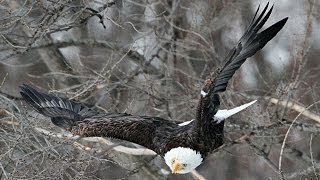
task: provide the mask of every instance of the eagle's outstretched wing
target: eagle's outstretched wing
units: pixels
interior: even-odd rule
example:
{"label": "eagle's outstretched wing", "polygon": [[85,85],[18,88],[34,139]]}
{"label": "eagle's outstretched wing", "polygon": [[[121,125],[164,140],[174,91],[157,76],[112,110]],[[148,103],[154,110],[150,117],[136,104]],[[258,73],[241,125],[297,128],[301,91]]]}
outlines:
{"label": "eagle's outstretched wing", "polygon": [[225,91],[229,81],[235,73],[245,61],[249,57],[250,57],[265,46],[284,26],[288,18],[285,18],[281,20],[259,33],[258,32],[266,22],[272,12],[273,6],[267,11],[269,4],[268,3],[259,16],[258,14],[259,6],[251,23],[244,34],[241,38],[237,44],[229,53],[225,59],[225,63],[221,68],[209,75],[201,91],[201,95],[198,106],[196,119],[198,124],[201,125],[212,119],[217,112],[220,104],[219,97],[218,93]]}
{"label": "eagle's outstretched wing", "polygon": [[94,136],[105,137],[110,137],[125,140],[142,145],[157,152],[158,148],[154,144],[154,137],[159,128],[172,129],[179,127],[177,122],[171,121],[156,117],[134,116],[124,113],[101,113],[93,110],[78,102],[40,92],[28,85],[24,85],[20,86],[22,96],[26,101],[29,104],[38,112],[43,115],[50,117],[53,124],[72,132],[73,134],[88,137]]}

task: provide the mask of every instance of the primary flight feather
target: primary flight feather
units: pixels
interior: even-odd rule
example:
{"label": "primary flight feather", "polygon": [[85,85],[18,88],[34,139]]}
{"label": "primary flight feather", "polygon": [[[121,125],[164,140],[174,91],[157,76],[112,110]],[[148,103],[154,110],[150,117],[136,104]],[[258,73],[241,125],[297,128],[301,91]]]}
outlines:
{"label": "primary flight feather", "polygon": [[246,108],[256,101],[230,110],[219,110],[220,102],[218,93],[225,91],[229,80],[245,61],[249,57],[250,57],[265,46],[284,26],[288,18],[284,18],[263,31],[258,33],[269,17],[272,11],[273,6],[268,10],[269,2],[260,15],[258,15],[259,7],[250,25],[235,47],[230,52],[224,60],[225,63],[220,68],[209,75],[200,92],[200,97],[194,120],[181,124],[158,117],[136,116],[123,113],[103,113],[93,110],[78,102],[40,92],[28,85],[21,85],[21,95],[30,106],[38,112],[51,118],[52,123],[73,133],[84,137],[95,136],[111,137],[129,141],[135,143],[139,144],[154,151],[163,157],[173,173],[187,173],[191,171],[201,164],[206,157],[215,149],[222,145],[224,140],[224,119]]}

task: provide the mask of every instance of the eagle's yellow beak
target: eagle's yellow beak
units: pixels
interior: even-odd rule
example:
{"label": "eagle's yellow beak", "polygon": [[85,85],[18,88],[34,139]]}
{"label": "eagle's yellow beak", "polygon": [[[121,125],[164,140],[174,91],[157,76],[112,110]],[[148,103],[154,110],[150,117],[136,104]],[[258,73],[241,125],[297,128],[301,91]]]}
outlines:
{"label": "eagle's yellow beak", "polygon": [[171,166],[172,172],[172,174],[176,174],[178,170],[179,171],[181,169],[181,165],[179,161],[178,160],[174,160],[173,164],[172,162],[172,168]]}

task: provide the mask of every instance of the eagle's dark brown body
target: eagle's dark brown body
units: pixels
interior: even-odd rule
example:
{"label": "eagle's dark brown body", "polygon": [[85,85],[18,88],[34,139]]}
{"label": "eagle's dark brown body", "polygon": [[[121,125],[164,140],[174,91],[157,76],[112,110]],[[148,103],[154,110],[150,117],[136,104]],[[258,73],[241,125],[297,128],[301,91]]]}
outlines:
{"label": "eagle's dark brown body", "polygon": [[[164,119],[153,117],[141,117],[124,114],[119,114],[119,117],[108,117],[108,115],[97,118],[89,118],[73,127],[69,130],[73,133],[82,136],[89,137],[93,136],[114,137],[120,139],[125,139],[131,142],[143,145],[147,148],[154,150],[157,154],[164,155],[164,153],[175,147],[189,147],[192,149],[197,149],[204,157],[208,155],[208,153],[217,148],[223,144],[223,130],[224,122],[217,124],[213,123],[208,129],[201,131],[194,127],[194,122],[184,126],[178,126],[178,123]],[[144,136],[130,136],[133,134],[140,134],[141,132]],[[109,121],[113,121],[113,123],[106,123]]]}
{"label": "eagle's dark brown body", "polygon": [[98,136],[111,137],[125,140],[139,144],[153,150],[162,156],[172,148],[181,147],[187,147],[200,152],[201,156],[204,158],[211,152],[223,144],[223,135],[224,121],[217,121],[214,117],[219,108],[220,102],[218,93],[225,91],[229,80],[245,61],[248,58],[264,47],[282,28],[286,22],[287,18],[281,20],[263,31],[259,33],[258,32],[265,23],[271,14],[272,8],[267,12],[268,4],[258,17],[257,12],[255,16],[247,30],[236,46],[230,52],[221,68],[209,75],[201,91],[199,102],[195,116],[195,120],[188,124],[183,126],[179,125],[178,122],[166,120],[158,117],[136,116],[127,114],[107,113],[100,113],[90,109],[84,105],[67,99],[42,93],[27,85],[21,86],[21,94],[26,101],[36,110],[40,113],[51,118],[52,122],[56,125],[70,131],[74,134],[84,136]]}

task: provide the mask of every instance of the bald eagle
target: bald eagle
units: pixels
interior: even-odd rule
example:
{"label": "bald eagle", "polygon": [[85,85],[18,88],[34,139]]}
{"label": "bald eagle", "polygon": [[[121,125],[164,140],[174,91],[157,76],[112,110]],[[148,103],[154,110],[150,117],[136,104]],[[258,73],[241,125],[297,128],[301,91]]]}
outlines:
{"label": "bald eagle", "polygon": [[74,134],[86,137],[93,136],[113,137],[139,144],[154,151],[164,158],[165,162],[170,168],[173,173],[178,173],[183,174],[191,171],[201,164],[206,157],[214,150],[222,145],[224,141],[224,119],[242,110],[254,103],[255,101],[230,110],[219,110],[220,102],[218,93],[225,92],[228,82],[248,57],[250,57],[265,46],[284,26],[288,18],[284,18],[263,31],[258,33],[269,17],[272,11],[273,6],[268,10],[269,2],[258,16],[259,6],[251,23],[237,44],[230,52],[225,59],[224,64],[218,69],[209,75],[202,88],[199,92],[199,102],[195,114],[195,119],[185,123],[181,123],[157,117],[140,116],[136,116],[124,113],[102,113],[89,108],[83,104],[69,99],[47,94],[39,91],[28,85],[24,85],[20,86],[22,96],[29,105],[39,113],[44,115],[50,117],[53,124],[69,131]]}

